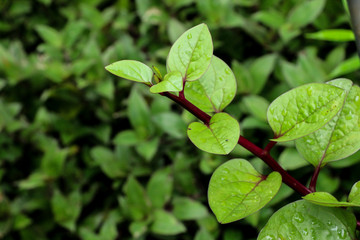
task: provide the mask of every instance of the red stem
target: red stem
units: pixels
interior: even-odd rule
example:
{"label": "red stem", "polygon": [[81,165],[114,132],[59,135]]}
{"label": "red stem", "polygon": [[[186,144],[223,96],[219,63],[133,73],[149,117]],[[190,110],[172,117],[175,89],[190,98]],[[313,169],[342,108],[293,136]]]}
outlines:
{"label": "red stem", "polygon": [[[304,196],[312,192],[311,190],[306,187],[294,178],[279,165],[271,156],[269,152],[272,147],[277,143],[275,142],[271,142],[263,149],[254,144],[242,136],[241,135],[237,143],[242,146],[264,161],[271,169],[280,173],[282,177],[283,182],[300,194]],[[205,124],[208,125],[211,117],[200,109],[191,103],[183,97],[179,97],[164,91],[161,95],[165,96],[177,103],[190,112]]]}
{"label": "red stem", "polygon": [[318,166],[316,168],[312,177],[309,185],[309,189],[313,192],[317,191],[316,190],[316,185],[319,173],[320,173],[321,167],[321,161]]}

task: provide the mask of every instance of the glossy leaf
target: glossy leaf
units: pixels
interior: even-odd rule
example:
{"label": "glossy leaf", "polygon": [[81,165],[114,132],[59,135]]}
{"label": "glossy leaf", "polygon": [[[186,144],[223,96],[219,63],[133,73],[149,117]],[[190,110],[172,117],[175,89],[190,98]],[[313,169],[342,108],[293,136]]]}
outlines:
{"label": "glossy leaf", "polygon": [[346,99],[344,105],[336,116],[328,123],[323,127],[317,131],[300,139],[296,140],[296,147],[303,157],[309,162],[315,166],[321,163],[322,166],[331,161],[342,159],[354,153],[360,149],[360,127],[358,123],[360,119],[360,88],[352,83],[350,80],[344,79],[338,79],[328,82],[328,84],[342,88],[346,91]]}
{"label": "glossy leaf", "polygon": [[236,93],[236,81],[235,77],[230,68],[226,63],[219,58],[215,56],[213,56],[211,63],[208,69],[204,75],[197,81],[191,82],[187,82],[185,85],[185,96],[187,100],[188,100],[205,112],[217,112],[223,110],[233,99]]}
{"label": "glossy leaf", "polygon": [[132,60],[122,60],[117,62],[116,62],[109,65],[105,67],[106,70],[113,74],[118,76],[132,81],[145,83],[147,84],[151,84],[152,76],[153,76],[153,72],[150,67],[138,61]]}
{"label": "glossy leaf", "polygon": [[352,188],[349,195],[348,200],[350,203],[354,203],[358,205],[360,205],[360,181],[359,181],[355,183]]}
{"label": "glossy leaf", "polygon": [[327,192],[313,192],[315,193],[310,193],[302,198],[312,203],[323,206],[332,207],[344,207],[355,206],[360,207],[360,205],[358,204],[347,202],[341,202],[337,200],[334,196]]}
{"label": "glossy leaf", "polygon": [[202,123],[196,122],[191,123],[188,128],[187,133],[189,138],[193,143],[196,146],[200,149],[207,152],[217,154],[221,154],[225,155],[231,152],[235,147],[240,136],[240,128],[238,122],[233,118],[229,115],[225,113],[216,113],[211,119],[208,126]]}
{"label": "glossy leaf", "polygon": [[341,208],[332,208],[320,206],[311,203],[304,200],[300,200],[289,204],[277,211],[269,220],[258,236],[257,240],[267,240],[271,239],[275,240],[280,239],[294,239],[298,240],[319,239],[344,240],[350,240],[355,239],[356,219],[353,213]]}
{"label": "glossy leaf", "polygon": [[277,193],[281,185],[281,175],[277,172],[273,172],[268,176],[264,176],[257,172],[249,162],[243,159],[234,159],[225,163],[218,167],[212,176],[209,184],[208,197],[210,207],[220,223],[229,223],[246,217],[264,207]]}
{"label": "glossy leaf", "polygon": [[353,41],[356,39],[352,30],[344,29],[329,29],[327,30],[323,30],[318,32],[306,34],[306,38],[311,39],[321,40],[334,41],[340,42]]}
{"label": "glossy leaf", "polygon": [[183,81],[181,73],[179,71],[175,71],[169,73],[164,76],[164,80],[155,85],[154,85],[150,88],[150,92],[155,93],[168,92],[172,91],[173,92],[178,92],[182,90],[183,88]]}
{"label": "glossy leaf", "polygon": [[212,56],[213,52],[213,46],[212,42],[211,35],[208,28],[205,24],[200,24],[188,30],[180,36],[171,48],[167,60],[167,72],[177,71],[181,72],[182,76],[187,81],[193,81],[198,79],[205,73],[208,68],[211,61]]}
{"label": "glossy leaf", "polygon": [[345,97],[345,93],[343,89],[327,84],[312,83],[298,87],[287,92],[280,96],[271,103],[268,109],[267,114],[268,121],[275,134],[275,141],[290,141],[307,135],[317,130],[323,126],[333,118],[341,108]]}

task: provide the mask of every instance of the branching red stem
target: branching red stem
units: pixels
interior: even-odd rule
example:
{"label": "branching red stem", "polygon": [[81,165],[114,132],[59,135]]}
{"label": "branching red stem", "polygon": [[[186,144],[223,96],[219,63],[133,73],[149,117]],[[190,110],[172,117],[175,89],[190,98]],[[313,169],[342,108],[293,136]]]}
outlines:
{"label": "branching red stem", "polygon": [[312,177],[309,185],[309,189],[313,192],[317,191],[316,190],[316,185],[319,173],[320,173],[321,167],[321,161],[318,166],[316,168]]}
{"label": "branching red stem", "polygon": [[[259,147],[253,143],[242,136],[239,137],[238,144],[239,144],[264,161],[271,169],[280,173],[282,177],[282,181],[301,195],[304,196],[312,192],[311,190],[306,187],[294,178],[279,165],[271,156],[269,152],[276,143],[275,142],[271,142],[263,149]],[[177,103],[190,112],[205,124],[208,125],[211,117],[200,109],[191,103],[183,97],[177,96],[167,92],[160,94],[167,97]]]}

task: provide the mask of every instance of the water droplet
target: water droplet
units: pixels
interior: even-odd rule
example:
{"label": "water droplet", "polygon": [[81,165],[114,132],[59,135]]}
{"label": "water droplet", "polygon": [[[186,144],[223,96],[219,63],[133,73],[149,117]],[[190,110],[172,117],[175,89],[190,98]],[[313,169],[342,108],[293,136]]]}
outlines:
{"label": "water droplet", "polygon": [[192,37],[191,33],[190,32],[187,36],[188,39],[191,39]]}
{"label": "water droplet", "polygon": [[266,235],[264,239],[267,240],[275,240],[276,239],[275,236],[271,235],[267,235],[267,237]]}
{"label": "water droplet", "polygon": [[225,68],[225,72],[228,76],[231,72],[231,70],[227,68]]}
{"label": "water droplet", "polygon": [[306,227],[302,232],[303,235],[306,236],[309,234],[309,233]]}
{"label": "water droplet", "polygon": [[299,212],[298,212],[294,214],[294,217],[293,217],[296,222],[300,223],[304,222],[304,218],[302,214]]}
{"label": "water droplet", "polygon": [[313,92],[313,88],[311,87],[310,86],[307,90],[307,92],[308,96],[312,96]]}
{"label": "water droplet", "polygon": [[356,96],[355,99],[356,102],[360,101],[359,100],[359,96]]}
{"label": "water droplet", "polygon": [[338,237],[341,239],[345,239],[347,236],[347,231],[346,233],[345,229],[342,229],[338,230],[337,234],[338,232]]}

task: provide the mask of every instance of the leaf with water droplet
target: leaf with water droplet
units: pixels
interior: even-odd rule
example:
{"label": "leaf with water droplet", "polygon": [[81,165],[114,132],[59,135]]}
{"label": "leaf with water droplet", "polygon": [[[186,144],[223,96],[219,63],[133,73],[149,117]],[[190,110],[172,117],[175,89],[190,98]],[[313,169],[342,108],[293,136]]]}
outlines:
{"label": "leaf with water droplet", "polygon": [[237,143],[240,136],[240,130],[239,123],[232,117],[226,113],[216,113],[211,119],[208,126],[202,123],[194,122],[189,125],[187,133],[190,140],[200,149],[207,152],[217,154],[222,154],[224,155],[229,153],[233,150]]}
{"label": "leaf with water droplet", "polygon": [[315,166],[321,165],[324,166],[327,162],[336,161],[345,158],[356,152],[360,149],[360,127],[359,123],[360,119],[360,102],[358,101],[360,94],[360,88],[347,79],[338,79],[328,82],[328,85],[332,85],[344,89],[345,93],[345,100],[343,106],[334,118],[321,128],[311,134],[297,140],[296,141],[296,146],[301,155],[309,162]]}
{"label": "leaf with water droplet", "polygon": [[111,64],[105,67],[105,69],[113,74],[118,76],[132,81],[141,82],[147,84],[151,84],[152,76],[153,76],[153,72],[150,67],[138,61],[132,60],[122,60]]}
{"label": "leaf with water droplet", "polygon": [[165,75],[164,80],[157,84],[152,86],[150,89],[150,92],[155,93],[168,92],[172,91],[173,92],[178,92],[182,90],[183,88],[183,82],[181,73],[177,71],[173,71],[175,72],[171,72]]}
{"label": "leaf with water droplet", "polygon": [[273,239],[294,239],[299,240],[320,239],[318,240],[327,239],[341,239],[350,240],[355,239],[356,223],[356,219],[353,213],[344,209],[327,207],[316,205],[304,200],[300,200],[289,204],[283,207],[274,214],[271,217],[266,225],[261,231],[257,239],[258,240],[265,240],[269,239],[268,236],[272,236]]}
{"label": "leaf with water droplet", "polygon": [[198,107],[202,110],[206,112],[215,112],[222,111],[233,99],[236,93],[236,81],[235,77],[230,68],[226,63],[219,58],[215,56],[212,57],[211,63],[208,69],[204,75],[197,81],[189,82],[186,83],[184,92],[186,99]]}
{"label": "leaf with water droplet", "polygon": [[294,140],[307,135],[317,130],[322,127],[334,117],[339,111],[344,103],[345,91],[338,87],[329,84],[315,83],[307,84],[293,89],[280,96],[271,103],[267,112],[267,118],[269,123],[275,134],[275,141],[281,142]]}
{"label": "leaf with water droplet", "polygon": [[200,24],[188,30],[179,37],[173,45],[170,50],[167,60],[167,71],[170,72],[175,71],[179,71],[186,80],[187,81],[193,81],[198,79],[205,73],[208,68],[210,64],[213,53],[213,45],[211,35],[208,28],[206,24]]}
{"label": "leaf with water droplet", "polygon": [[269,176],[264,176],[257,172],[249,162],[243,159],[234,159],[226,162],[216,169],[211,178],[208,191],[208,199],[210,207],[216,216],[217,220],[221,223],[229,223],[243,218],[263,208],[277,193],[281,185],[281,175],[277,172],[272,172]]}
{"label": "leaf with water droplet", "polygon": [[360,207],[360,204],[357,204],[349,202],[341,202],[337,200],[334,196],[329,193],[325,192],[313,192],[315,193],[310,193],[302,198],[312,203],[323,206],[332,207]]}

